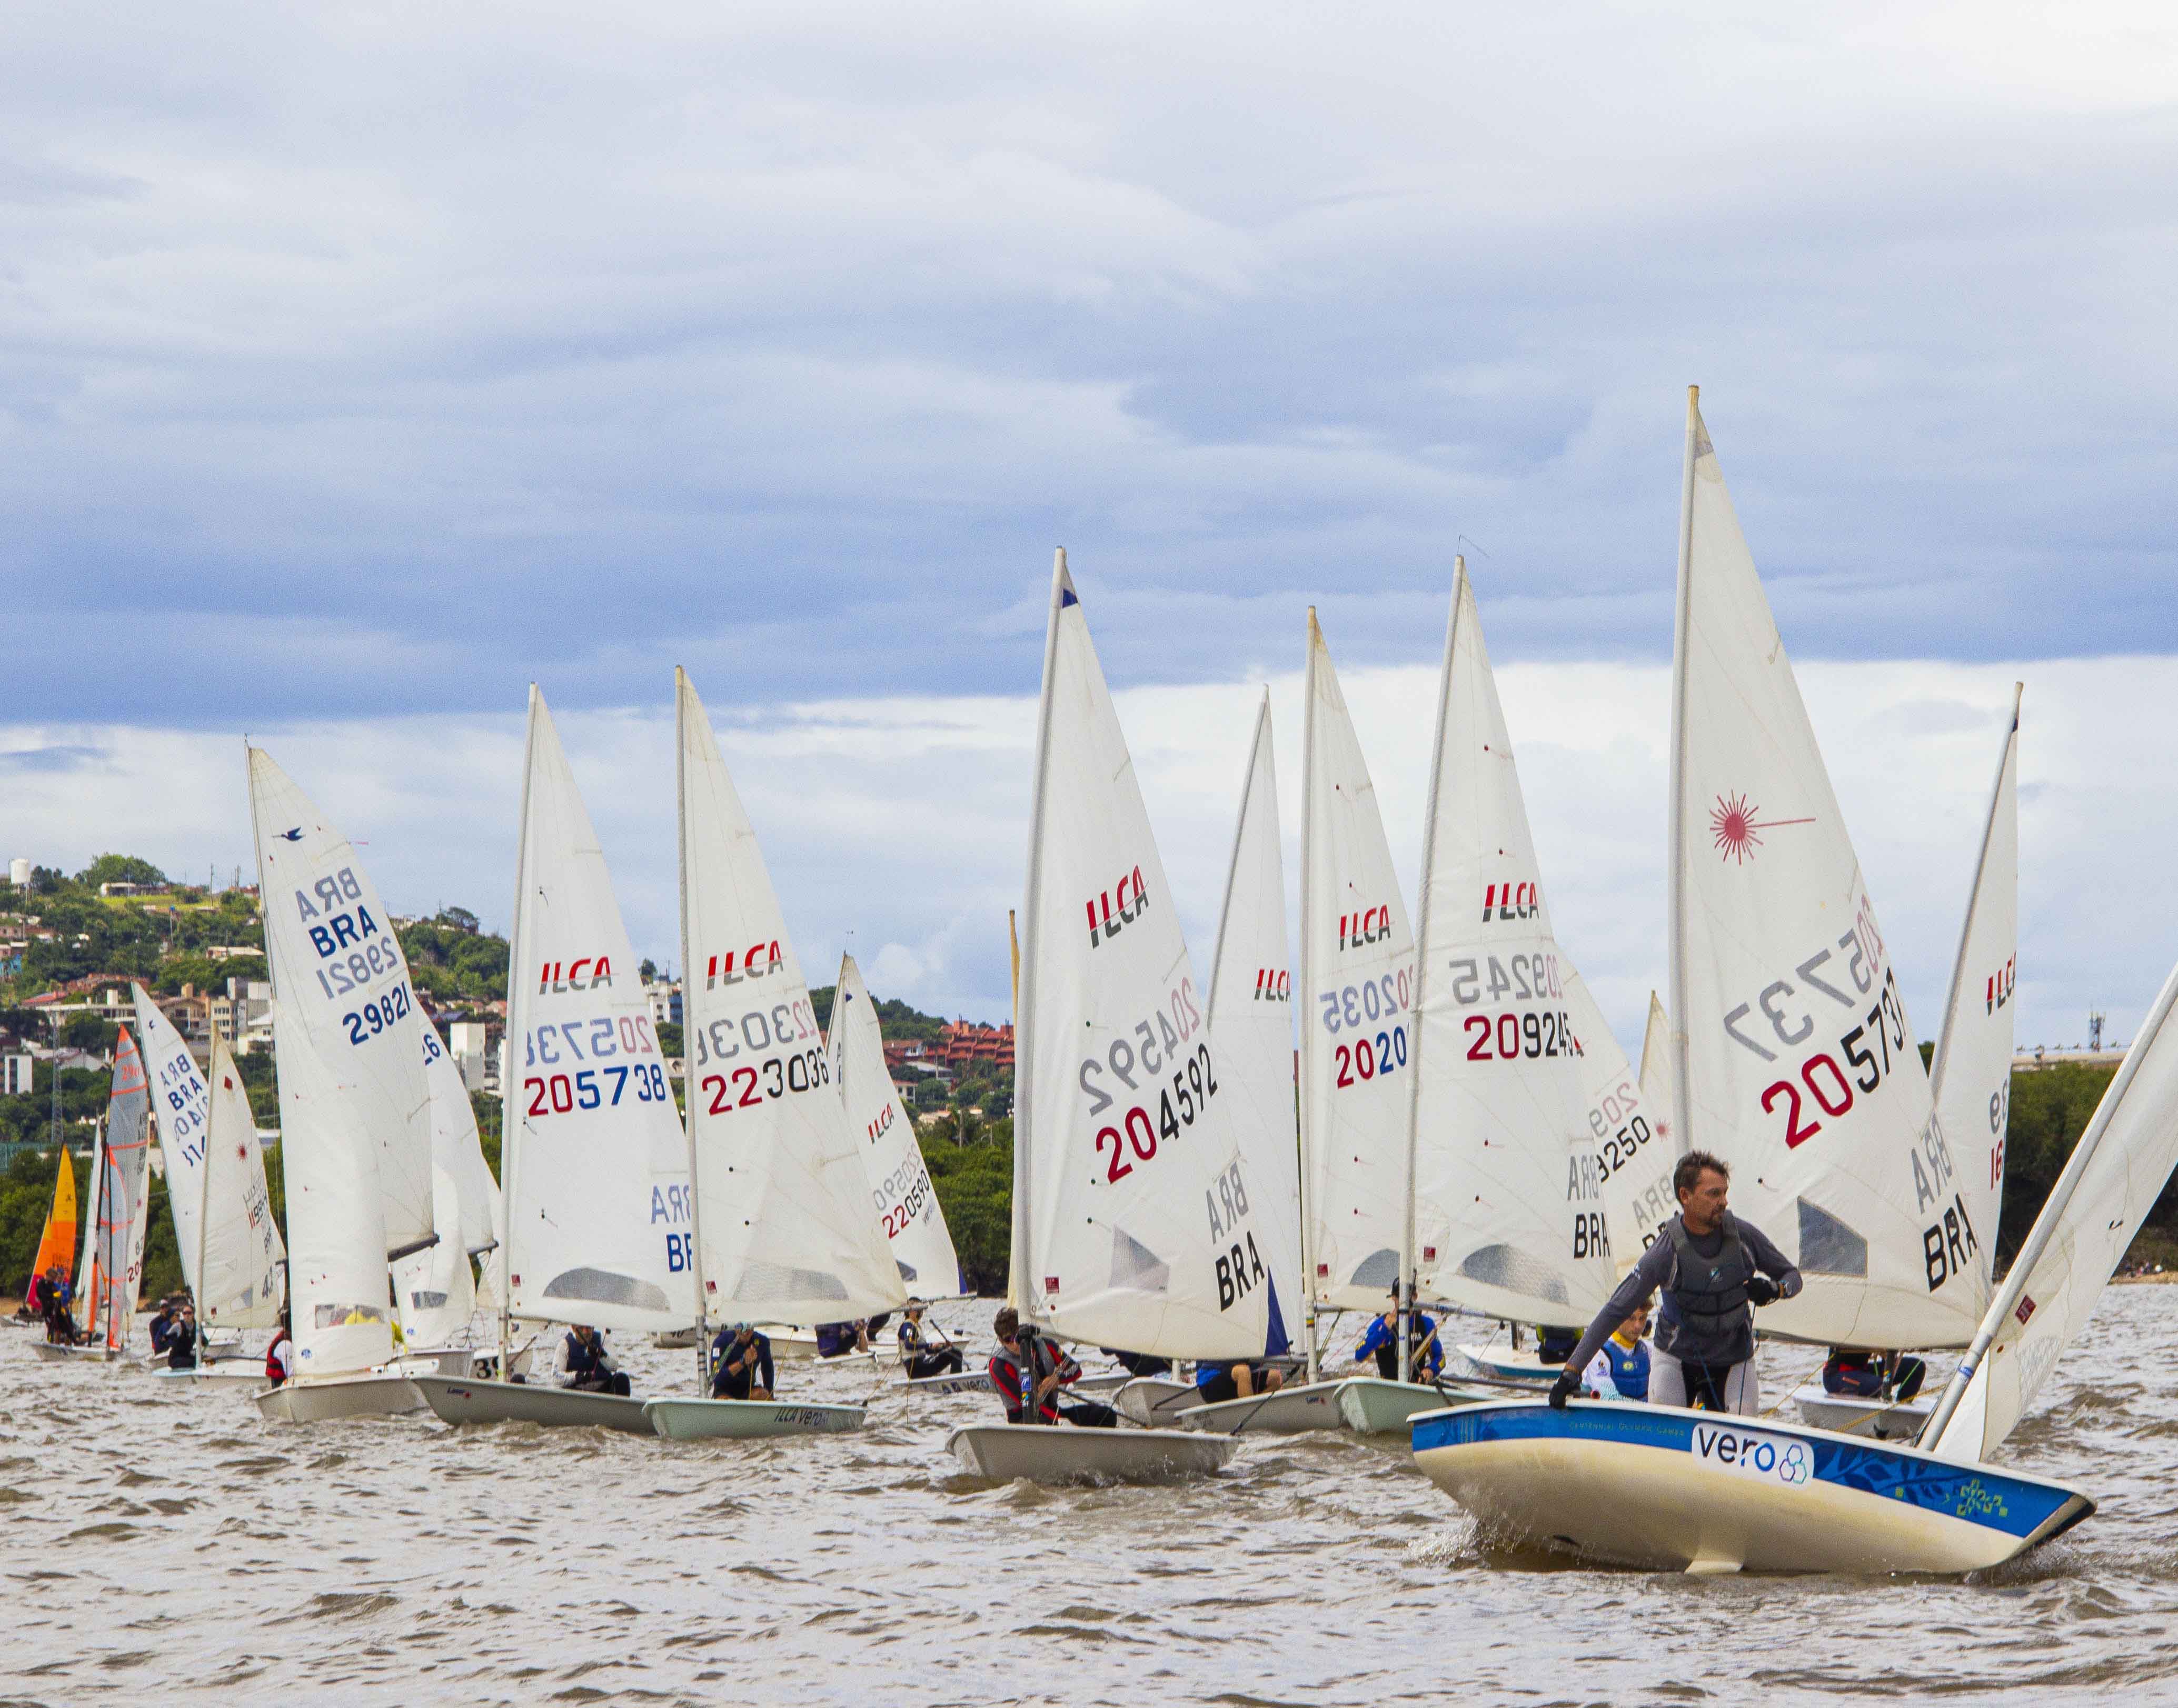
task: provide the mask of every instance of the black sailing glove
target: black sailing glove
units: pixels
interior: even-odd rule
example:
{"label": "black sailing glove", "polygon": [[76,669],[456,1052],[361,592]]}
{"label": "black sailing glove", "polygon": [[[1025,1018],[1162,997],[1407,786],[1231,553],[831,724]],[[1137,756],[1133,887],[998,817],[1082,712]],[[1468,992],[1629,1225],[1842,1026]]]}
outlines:
{"label": "black sailing glove", "polygon": [[1579,1391],[1580,1384],[1579,1376],[1568,1367],[1562,1371],[1550,1390],[1548,1403],[1553,1410],[1564,1410],[1569,1398]]}
{"label": "black sailing glove", "polygon": [[1758,1307],[1765,1307],[1775,1302],[1781,1296],[1781,1290],[1777,1284],[1765,1275],[1756,1274],[1748,1282],[1747,1290],[1750,1304]]}

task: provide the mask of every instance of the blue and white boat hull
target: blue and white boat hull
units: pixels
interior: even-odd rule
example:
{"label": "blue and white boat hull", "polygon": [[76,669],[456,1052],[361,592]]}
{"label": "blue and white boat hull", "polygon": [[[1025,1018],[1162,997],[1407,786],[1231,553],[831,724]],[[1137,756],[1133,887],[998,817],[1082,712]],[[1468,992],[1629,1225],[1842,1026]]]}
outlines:
{"label": "blue and white boat hull", "polygon": [[2093,1501],[2053,1482],[1980,1465],[1959,1464],[1918,1450],[1769,1420],[1640,1405],[1574,1402],[1561,1411],[1532,1402],[1504,1400],[1426,1413],[1412,1420],[1413,1454],[1423,1472],[1483,1523],[1602,1563],[1659,1570],[1953,1574],[1993,1567],[2038,1546],[2093,1513]]}

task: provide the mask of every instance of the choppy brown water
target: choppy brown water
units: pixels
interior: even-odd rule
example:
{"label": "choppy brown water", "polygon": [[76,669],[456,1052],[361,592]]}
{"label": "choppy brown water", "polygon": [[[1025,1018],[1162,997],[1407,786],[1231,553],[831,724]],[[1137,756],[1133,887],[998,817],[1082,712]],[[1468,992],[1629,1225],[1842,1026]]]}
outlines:
{"label": "choppy brown water", "polygon": [[[2089,1489],[2103,1509],[2067,1539],[2004,1571],[1967,1581],[1687,1579],[1592,1570],[1485,1552],[1461,1512],[1415,1471],[1403,1445],[1330,1434],[1250,1444],[1223,1478],[1180,1489],[1049,1491],[970,1482],[943,1451],[948,1427],[996,1414],[980,1395],[908,1402],[867,1372],[790,1366],[785,1391],[835,1400],[879,1394],[863,1434],[773,1443],[681,1444],[518,1426],[452,1432],[430,1417],[286,1427],[261,1422],[247,1390],[36,1360],[27,1331],[0,1334],[0,1500],[10,1626],[0,1694],[15,1701],[312,1699],[342,1702],[1059,1702],[1822,1701],[1934,1696],[2161,1700],[2178,1668],[2178,1288],[2116,1288],[2006,1453],[2011,1464]],[[1765,1348],[1765,1390],[1773,1400],[1814,1364],[1805,1350]],[[621,1348],[662,1386],[687,1381],[693,1354]]]}

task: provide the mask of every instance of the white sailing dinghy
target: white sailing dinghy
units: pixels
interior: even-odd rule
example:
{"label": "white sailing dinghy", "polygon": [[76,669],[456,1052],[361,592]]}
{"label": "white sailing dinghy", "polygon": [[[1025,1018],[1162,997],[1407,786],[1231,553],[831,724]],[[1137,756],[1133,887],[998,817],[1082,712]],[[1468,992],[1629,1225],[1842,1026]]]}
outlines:
{"label": "white sailing dinghy", "polygon": [[[1807,1283],[1802,1296],[1764,1311],[1762,1329],[1825,1344],[1892,1349],[1961,1344],[1987,1298],[1986,1230],[1973,1228],[1869,902],[1783,648],[1690,392],[1679,555],[1669,875],[1675,1089],[1680,1149],[1710,1148],[1734,1163],[1733,1208],[1792,1255]],[[1478,1518],[1598,1560],[1661,1569],[1957,1572],[1995,1564],[2046,1541],[2093,1509],[2087,1498],[2051,1482],[1798,1425],[1630,1404],[1573,1401],[1562,1411],[1529,1402],[1475,1405],[1415,1419],[1412,1449],[1422,1471]]]}
{"label": "white sailing dinghy", "polygon": [[[2018,840],[2017,777],[2019,700],[2024,687],[2017,684],[1972,884],[1944,1023],[1931,1065],[1932,1094],[1940,1125],[1957,1165],[1967,1224],[1982,1233],[1984,1269],[1993,1253],[2001,1199],[2005,1132],[2015,1040],[2015,1011],[2010,1007],[2017,962]],[[1935,1395],[1924,1392],[1907,1401],[1829,1394],[1819,1378],[1796,1389],[1792,1396],[1803,1418],[1818,1427],[1893,1440],[1918,1437],[1934,1407]]]}
{"label": "white sailing dinghy", "polygon": [[[578,1323],[615,1332],[659,1333],[696,1321],[692,1225],[682,1131],[605,857],[541,693],[530,687],[515,903],[509,947],[508,1083],[502,1140],[501,1252],[506,1289],[501,1312],[501,1369],[507,1368],[512,1323]],[[521,1382],[427,1374],[415,1383],[433,1412],[451,1424],[520,1422],[654,1434],[642,1399]]]}
{"label": "white sailing dinghy", "polygon": [[[725,767],[707,713],[684,671],[676,670],[676,708],[685,1036],[691,1040],[687,1135],[700,1330],[707,1344],[714,1316],[729,1322],[774,1318],[807,1323],[850,1321],[906,1303],[901,1269],[875,1216],[863,1136],[851,1131],[797,958],[751,823]],[[709,1397],[709,1345],[704,1345],[696,1397],[651,1399],[644,1408],[658,1433],[672,1439],[764,1437],[859,1429],[865,1407]]]}
{"label": "white sailing dinghy", "polygon": [[[1508,1322],[1581,1331],[1615,1286],[1595,1139],[1589,1126],[1589,1071],[1568,996],[1573,970],[1555,937],[1511,743],[1464,559],[1456,559],[1426,829],[1416,976],[1418,1018],[1406,1088],[1413,1101],[1416,1264],[1424,1291]],[[1461,1348],[1469,1362],[1488,1363],[1489,1348]],[[1532,1375],[1556,1378],[1558,1367],[1532,1365]],[[1500,1374],[1530,1375],[1499,1361]]]}
{"label": "white sailing dinghy", "polygon": [[[1025,1330],[1173,1358],[1259,1357],[1267,1333],[1268,1275],[1223,1052],[1212,1038],[1123,734],[1062,551],[1054,559],[1040,701],[1017,1029],[1012,1272]],[[1162,1481],[1207,1473],[1224,1465],[1239,1445],[1232,1436],[1193,1431],[1044,1427],[1027,1405],[1021,1422],[955,1430],[947,1448],[972,1475],[992,1479]]]}
{"label": "white sailing dinghy", "polygon": [[442,1375],[469,1374],[476,1353],[473,1319],[479,1302],[472,1259],[495,1253],[499,1193],[484,1159],[473,1110],[466,1085],[432,1023],[419,1028],[431,1115],[434,1223],[439,1242],[395,1265],[394,1289],[407,1358],[431,1357]]}
{"label": "white sailing dinghy", "polygon": [[84,1265],[79,1272],[87,1278],[85,1341],[75,1347],[36,1342],[37,1354],[52,1359],[116,1360],[128,1355],[140,1289],[148,1220],[149,1091],[143,1061],[128,1028],[120,1028],[114,1053],[108,1110],[94,1149],[90,1210]]}
{"label": "white sailing dinghy", "polygon": [[224,1036],[213,1033],[207,1072],[199,1069],[189,1045],[140,985],[133,987],[134,1007],[144,1043],[178,1247],[205,1340],[194,1369],[158,1369],[161,1377],[197,1381],[257,1382],[265,1375],[262,1358],[235,1353],[232,1342],[213,1343],[213,1334],[276,1326],[285,1303],[285,1247],[271,1211],[261,1151],[245,1090]]}
{"label": "white sailing dinghy", "polygon": [[351,845],[263,750],[245,750],[272,999],[290,1252],[288,1278],[296,1374],[256,1396],[260,1414],[270,1421],[300,1423],[419,1410],[420,1399],[393,1361],[389,1264],[432,1241],[428,1099],[416,1035],[421,1016],[390,918]]}

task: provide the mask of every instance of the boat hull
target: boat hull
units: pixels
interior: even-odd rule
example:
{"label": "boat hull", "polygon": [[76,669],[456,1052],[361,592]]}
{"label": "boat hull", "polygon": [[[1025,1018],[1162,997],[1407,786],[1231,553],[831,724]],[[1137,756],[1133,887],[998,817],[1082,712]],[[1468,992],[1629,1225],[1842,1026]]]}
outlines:
{"label": "boat hull", "polygon": [[1453,1349],[1458,1358],[1472,1367],[1476,1373],[1500,1380],[1532,1383],[1544,1386],[1553,1384],[1562,1370],[1562,1364],[1546,1365],[1533,1356],[1514,1354],[1509,1347],[1460,1343]]}
{"label": "boat hull", "polygon": [[523,1422],[550,1427],[608,1428],[648,1437],[657,1432],[644,1412],[644,1399],[561,1389],[549,1386],[424,1375],[413,1379],[429,1408],[445,1422],[455,1425]]}
{"label": "boat hull", "polygon": [[33,1351],[41,1357],[57,1361],[109,1361],[123,1356],[119,1351],[95,1345],[70,1346],[47,1341],[34,1342]]}
{"label": "boat hull", "polygon": [[1338,1403],[1347,1427],[1361,1434],[1386,1434],[1403,1432],[1415,1415],[1443,1409],[1447,1405],[1491,1399],[1497,1396],[1430,1385],[1398,1383],[1378,1378],[1350,1378],[1339,1385]]}
{"label": "boat hull", "polygon": [[1346,1383],[1340,1380],[1283,1388],[1277,1392],[1210,1405],[1199,1405],[1178,1413],[1176,1420],[1184,1428],[1226,1434],[1253,1433],[1293,1434],[1322,1429],[1348,1428],[1339,1396]]}
{"label": "boat hull", "polygon": [[1574,1403],[1560,1411],[1535,1402],[1495,1400],[1420,1416],[1411,1426],[1415,1460],[1427,1476],[1485,1524],[1604,1563],[1672,1570],[1956,1574],[1992,1567],[2039,1545],[2093,1512],[2093,1500],[2055,1483],[1804,1427],[1630,1403]]}
{"label": "boat hull", "polygon": [[849,1432],[863,1427],[866,1409],[862,1406],[691,1398],[687,1399],[653,1399],[643,1402],[643,1411],[658,1436],[671,1440],[736,1439]]}
{"label": "boat hull", "polygon": [[1190,1431],[1125,1428],[1087,1429],[1065,1426],[985,1425],[957,1429],[948,1438],[948,1449],[971,1475],[999,1482],[1024,1478],[1041,1483],[1164,1483],[1213,1474],[1229,1462],[1239,1444],[1234,1437]]}
{"label": "boat hull", "polygon": [[1803,1385],[1792,1394],[1803,1420],[1814,1428],[1889,1441],[1911,1441],[1916,1438],[1934,1410],[1934,1400],[1923,1396],[1905,1404],[1829,1393],[1818,1382]]}
{"label": "boat hull", "polygon": [[946,1374],[906,1380],[900,1385],[907,1394],[948,1394],[988,1389],[991,1384],[987,1371],[970,1368],[958,1374]]}
{"label": "boat hull", "polygon": [[365,1373],[350,1377],[292,1379],[278,1387],[266,1389],[255,1396],[260,1415],[271,1422],[310,1423],[362,1417],[401,1416],[423,1411],[425,1403],[409,1378],[399,1375]]}
{"label": "boat hull", "polygon": [[265,1364],[260,1361],[222,1361],[185,1369],[156,1367],[150,1372],[156,1378],[212,1383],[262,1383],[265,1381]]}
{"label": "boat hull", "polygon": [[[1199,1391],[1192,1383],[1181,1382],[1168,1377],[1141,1377],[1127,1378],[1112,1394],[1112,1407],[1131,1422],[1147,1427],[1159,1427],[1176,1423],[1179,1413],[1201,1405]],[[1072,1384],[1077,1390],[1081,1384]]]}

